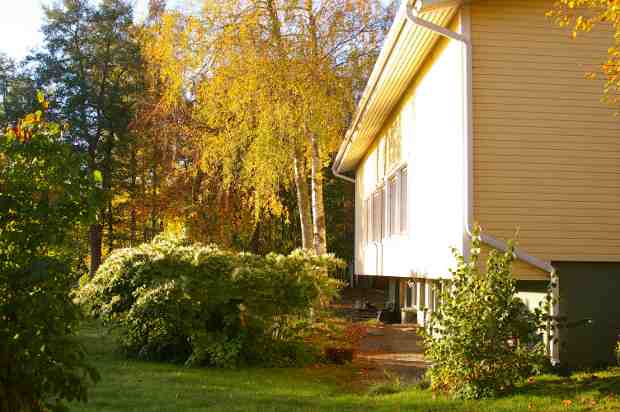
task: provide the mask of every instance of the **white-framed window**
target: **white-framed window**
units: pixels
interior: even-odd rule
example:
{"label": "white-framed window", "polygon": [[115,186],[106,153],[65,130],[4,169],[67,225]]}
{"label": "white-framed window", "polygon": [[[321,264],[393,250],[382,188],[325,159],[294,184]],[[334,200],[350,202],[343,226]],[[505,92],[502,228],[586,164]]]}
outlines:
{"label": "white-framed window", "polygon": [[405,233],[407,229],[407,170],[402,161],[402,145],[400,116],[389,126],[384,134],[380,136],[373,155],[370,166],[375,168],[376,176],[376,188],[364,201],[363,220],[365,225],[363,236],[366,243],[380,241],[385,238]]}
{"label": "white-framed window", "polygon": [[400,171],[399,182],[399,202],[400,206],[399,213],[399,232],[402,234],[406,233],[408,229],[408,218],[407,214],[408,204],[408,197],[407,168],[403,167]]}
{"label": "white-framed window", "polygon": [[384,238],[385,233],[384,222],[385,216],[385,212],[384,193],[383,188],[378,188],[372,195],[372,203],[371,207],[372,213],[371,228],[372,236],[371,241],[379,241]]}
{"label": "white-framed window", "polygon": [[398,116],[389,126],[383,134],[378,138],[378,142],[376,148],[376,157],[375,155],[377,184],[382,184],[384,177],[392,172],[402,161],[402,140],[400,116]]}
{"label": "white-framed window", "polygon": [[371,201],[371,197],[369,197],[364,200],[363,221],[364,225],[363,230],[364,242],[367,243],[371,241],[372,237],[371,226],[372,220]]}
{"label": "white-framed window", "polygon": [[379,140],[376,149],[376,169],[377,185],[381,185],[385,176],[386,168],[386,158],[385,154],[386,150],[386,140],[383,135]]}
{"label": "white-framed window", "polygon": [[398,185],[399,181],[398,176],[392,176],[388,181],[387,189],[388,193],[388,235],[392,236],[398,233],[398,215],[399,201]]}
{"label": "white-framed window", "polygon": [[403,167],[394,172],[387,181],[387,232],[388,236],[393,236],[407,233],[407,168]]}
{"label": "white-framed window", "polygon": [[390,171],[401,162],[401,154],[402,150],[401,145],[401,129],[400,116],[398,116],[388,129],[385,136],[386,142],[386,164],[385,168],[386,172]]}

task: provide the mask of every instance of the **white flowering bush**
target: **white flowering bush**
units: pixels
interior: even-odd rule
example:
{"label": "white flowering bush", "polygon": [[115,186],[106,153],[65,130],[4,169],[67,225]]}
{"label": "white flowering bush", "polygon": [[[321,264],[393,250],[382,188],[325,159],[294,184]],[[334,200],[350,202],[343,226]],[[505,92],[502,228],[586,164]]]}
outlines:
{"label": "white flowering bush", "polygon": [[304,342],[298,326],[308,320],[311,310],[326,303],[336,294],[339,283],[326,275],[344,263],[330,255],[318,256],[298,250],[287,256],[272,254],[265,256],[224,251],[214,246],[191,244],[186,241],[160,237],[136,248],[117,250],[106,260],[92,280],[83,285],[78,294],[79,301],[94,315],[121,329],[121,347],[130,355],[148,359],[179,361],[195,364],[234,367],[241,363],[290,364],[299,362],[303,355]]}

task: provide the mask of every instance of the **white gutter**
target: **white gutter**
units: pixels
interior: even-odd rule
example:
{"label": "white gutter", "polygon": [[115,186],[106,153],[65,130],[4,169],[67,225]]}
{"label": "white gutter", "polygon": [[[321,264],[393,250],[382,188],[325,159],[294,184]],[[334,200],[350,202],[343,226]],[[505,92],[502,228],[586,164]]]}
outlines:
{"label": "white gutter", "polygon": [[[464,120],[463,146],[464,158],[464,186],[466,190],[465,202],[464,231],[468,238],[473,238],[473,200],[474,196],[473,183],[473,81],[472,72],[473,66],[472,45],[470,37],[469,14],[463,16],[468,20],[463,23],[463,34],[455,32],[418,17],[420,10],[441,6],[442,0],[417,0],[412,8],[409,3],[406,12],[406,16],[413,24],[423,27],[449,39],[460,42],[464,45],[465,59],[465,89],[463,94],[465,111]],[[556,270],[550,261],[543,260],[520,249],[514,249],[515,258],[523,261],[550,274],[553,285],[554,302],[551,315],[556,317],[559,313],[557,298],[559,291],[559,281],[556,275]],[[481,242],[504,252],[508,250],[508,245],[504,242],[481,232],[480,237]],[[549,342],[549,354],[554,362],[559,362],[558,342]],[[559,331],[555,327],[554,338],[558,339]],[[460,0],[458,4],[462,5],[464,1]]]}
{"label": "white gutter", "polygon": [[[336,177],[352,183],[356,183],[356,179],[347,176],[338,172],[338,166],[339,162],[336,158],[332,166],[332,172],[334,175]],[[348,145],[350,141],[346,143],[348,147]]]}

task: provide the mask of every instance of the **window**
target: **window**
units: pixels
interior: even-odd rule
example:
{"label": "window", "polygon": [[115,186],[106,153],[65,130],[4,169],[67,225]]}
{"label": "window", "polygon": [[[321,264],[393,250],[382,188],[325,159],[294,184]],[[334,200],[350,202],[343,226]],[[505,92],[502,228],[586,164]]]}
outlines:
{"label": "window", "polygon": [[387,181],[387,235],[392,236],[406,233],[407,229],[407,169],[404,168],[399,171],[395,172],[391,178]]}
{"label": "window", "polygon": [[363,232],[364,240],[367,244],[371,239],[372,235],[371,230],[372,217],[371,210],[371,197],[365,199],[364,204],[363,217],[364,223]]}
{"label": "window", "polygon": [[388,182],[388,235],[392,236],[398,233],[397,219],[399,195],[398,190],[398,177],[394,175]]}
{"label": "window", "polygon": [[402,160],[400,118],[397,118],[380,138],[377,145],[369,160],[368,167],[374,167],[376,172],[376,189],[364,203],[363,219],[365,226],[363,235],[365,242],[379,241],[388,236],[393,236],[406,231],[407,171],[403,169],[398,170]]}
{"label": "window", "polygon": [[385,170],[386,166],[385,161],[385,151],[386,141],[385,137],[381,137],[378,144],[376,149],[377,153],[376,155],[377,163],[377,174],[376,172],[377,180],[377,184],[381,184],[385,175]]}
{"label": "window", "polygon": [[402,152],[401,145],[401,137],[400,118],[398,117],[390,126],[384,134],[379,137],[379,141],[376,148],[376,174],[378,184],[382,183],[384,176],[395,168],[401,161]]}
{"label": "window", "polygon": [[388,130],[386,136],[386,142],[387,146],[386,150],[387,154],[386,159],[386,170],[389,171],[399,163],[401,159],[401,137],[400,118],[398,117],[391,126]]}
{"label": "window", "polygon": [[400,203],[399,218],[399,233],[407,233],[407,200],[408,202],[407,195],[407,168],[403,168],[400,172],[399,203]]}
{"label": "window", "polygon": [[381,240],[384,236],[384,211],[385,213],[384,204],[384,193],[382,187],[373,193],[372,198],[372,240],[377,241]]}

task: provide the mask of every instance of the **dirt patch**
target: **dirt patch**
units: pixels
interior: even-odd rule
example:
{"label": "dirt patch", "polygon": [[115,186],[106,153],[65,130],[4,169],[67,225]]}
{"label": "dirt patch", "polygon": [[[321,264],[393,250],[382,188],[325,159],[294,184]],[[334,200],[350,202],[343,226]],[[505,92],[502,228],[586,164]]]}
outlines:
{"label": "dirt patch", "polygon": [[385,377],[386,372],[398,375],[402,380],[411,381],[419,379],[425,372],[429,365],[423,355],[423,341],[418,332],[418,326],[412,325],[379,325],[375,327],[370,327],[366,336],[362,339],[359,352],[354,363],[369,379]]}

